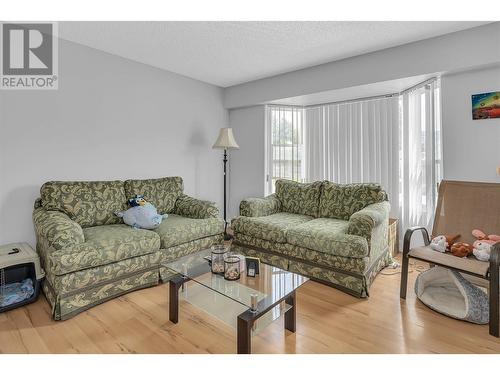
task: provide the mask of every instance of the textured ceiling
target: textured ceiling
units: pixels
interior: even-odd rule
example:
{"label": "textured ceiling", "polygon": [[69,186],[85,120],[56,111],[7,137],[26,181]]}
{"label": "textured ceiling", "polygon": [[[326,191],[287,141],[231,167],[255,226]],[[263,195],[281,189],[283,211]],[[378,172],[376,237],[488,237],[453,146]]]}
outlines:
{"label": "textured ceiling", "polygon": [[482,25],[488,22],[461,22],[457,21],[441,22],[290,22],[189,22],[59,22],[59,37],[130,59],[223,87],[230,86],[336,60]]}

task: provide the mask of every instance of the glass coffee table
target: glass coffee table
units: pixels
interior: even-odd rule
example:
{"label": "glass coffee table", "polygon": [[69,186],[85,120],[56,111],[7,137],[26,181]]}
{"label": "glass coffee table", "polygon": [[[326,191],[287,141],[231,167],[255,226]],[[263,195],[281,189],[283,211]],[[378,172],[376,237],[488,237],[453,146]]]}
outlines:
{"label": "glass coffee table", "polygon": [[272,322],[284,314],[284,325],[287,330],[295,333],[296,327],[296,290],[302,285],[309,280],[307,277],[272,266],[261,263],[258,276],[248,277],[242,267],[240,279],[233,281],[226,280],[223,275],[212,273],[209,261],[205,257],[211,256],[211,250],[207,249],[178,259],[172,262],[161,263],[163,266],[177,273],[169,282],[169,320],[177,324],[179,320],[179,300],[185,300],[235,328],[237,332],[237,354],[251,354],[251,337]]}

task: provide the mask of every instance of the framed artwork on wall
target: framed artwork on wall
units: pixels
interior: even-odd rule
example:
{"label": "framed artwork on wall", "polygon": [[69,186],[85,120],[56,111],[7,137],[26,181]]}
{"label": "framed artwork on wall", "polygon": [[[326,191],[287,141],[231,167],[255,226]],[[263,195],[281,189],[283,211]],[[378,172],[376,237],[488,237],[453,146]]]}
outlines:
{"label": "framed artwork on wall", "polygon": [[475,94],[471,96],[472,102],[472,116],[473,120],[500,118],[500,91],[495,92],[491,92],[487,93]]}

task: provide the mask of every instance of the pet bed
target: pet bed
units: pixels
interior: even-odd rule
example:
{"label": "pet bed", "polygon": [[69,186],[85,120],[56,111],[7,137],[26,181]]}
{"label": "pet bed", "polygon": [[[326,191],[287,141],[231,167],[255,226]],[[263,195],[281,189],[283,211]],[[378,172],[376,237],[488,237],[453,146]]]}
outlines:
{"label": "pet bed", "polygon": [[435,266],[421,273],[417,278],[415,285],[415,292],[417,296],[425,305],[434,310],[445,315],[458,319],[467,321],[478,324],[487,324],[489,320],[489,306],[488,295],[457,272],[446,268]]}

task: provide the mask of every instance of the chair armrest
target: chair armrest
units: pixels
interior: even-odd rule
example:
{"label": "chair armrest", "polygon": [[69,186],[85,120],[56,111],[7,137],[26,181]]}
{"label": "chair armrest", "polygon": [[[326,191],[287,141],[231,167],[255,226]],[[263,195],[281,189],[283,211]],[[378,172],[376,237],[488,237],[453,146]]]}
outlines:
{"label": "chair armrest", "polygon": [[57,250],[70,246],[80,244],[85,242],[83,231],[80,225],[71,219],[64,213],[57,211],[48,211],[40,207],[34,210],[33,215],[34,224],[37,235],[45,238],[48,242],[49,246]]}
{"label": "chair armrest", "polygon": [[419,226],[415,226],[406,230],[404,238],[403,247],[403,256],[407,255],[410,249],[411,241],[412,236],[415,231],[421,231],[425,246],[428,246],[430,243],[430,238],[427,229],[424,227]]}
{"label": "chair armrest", "polygon": [[248,198],[241,201],[239,209],[240,209],[240,216],[254,217],[261,216],[266,216],[271,215],[275,213],[280,212],[281,206],[280,202],[274,193],[264,198]]}
{"label": "chair armrest", "polygon": [[219,216],[219,210],[215,202],[197,199],[184,194],[183,193],[176,201],[174,209],[174,213],[183,216],[198,219],[215,218]]}
{"label": "chair armrest", "polygon": [[390,207],[390,203],[387,201],[382,201],[367,206],[351,215],[350,220],[349,218],[348,234],[357,235],[366,238],[370,242],[373,229],[379,225],[386,222],[388,223]]}

